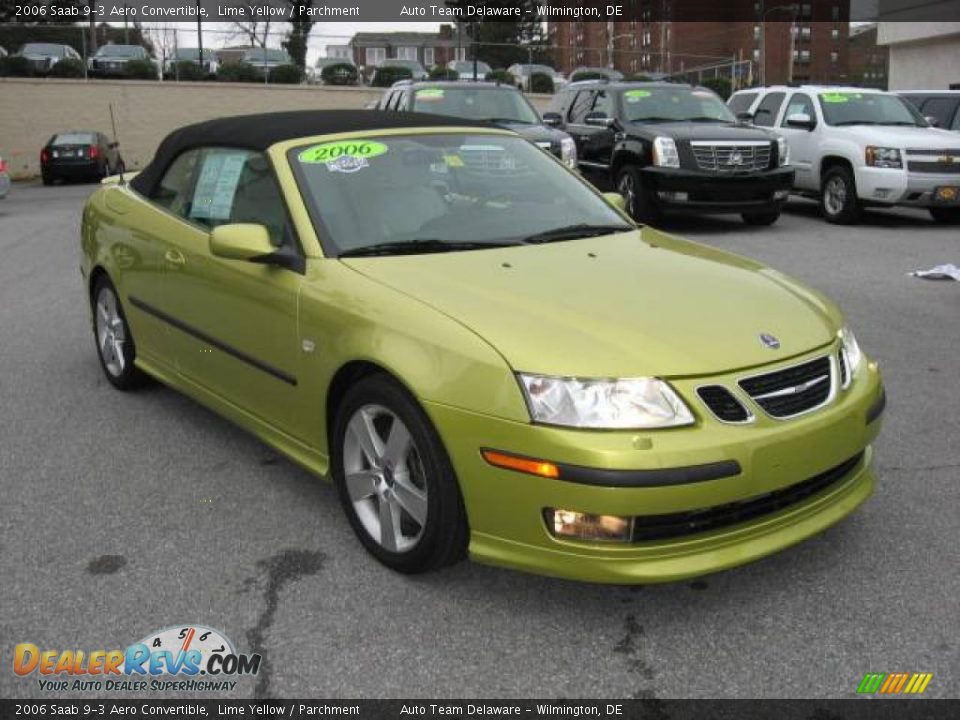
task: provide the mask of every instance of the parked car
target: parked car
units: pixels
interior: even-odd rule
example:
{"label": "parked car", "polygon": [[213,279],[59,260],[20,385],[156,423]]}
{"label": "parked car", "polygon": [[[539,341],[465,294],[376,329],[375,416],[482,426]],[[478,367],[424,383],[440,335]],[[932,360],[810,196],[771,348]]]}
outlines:
{"label": "parked car", "polygon": [[70,45],[50,43],[27,43],[22,46],[17,54],[27,60],[35,72],[42,74],[48,73],[57,62],[66,59],[74,59],[82,62],[81,56]]}
{"label": "parked car", "polygon": [[458,80],[476,82],[484,81],[487,75],[493,71],[490,65],[482,61],[462,60],[452,60],[447,63],[447,69],[452,70],[458,74]]}
{"label": "parked car", "polygon": [[41,170],[43,185],[52,185],[56,180],[77,179],[101,179],[124,171],[124,164],[116,142],[108,140],[103,133],[92,131],[72,131],[53,135],[41,151]]}
{"label": "parked car", "polygon": [[205,76],[214,77],[219,67],[219,62],[215,50],[204,49],[202,64],[200,60],[200,48],[178,48],[165,60],[163,73],[164,79],[172,79],[176,77],[176,63],[188,62],[200,65]]}
{"label": "parked car", "polygon": [[6,162],[2,156],[0,156],[0,199],[5,198],[9,192],[11,183]]}
{"label": "parked car", "polygon": [[624,80],[624,74],[612,68],[579,66],[572,71],[569,76],[571,82],[578,81],[578,75],[589,74],[600,75],[606,78],[607,80],[616,82]]}
{"label": "parked car", "polygon": [[911,91],[899,92],[900,96],[910,101],[921,113],[930,124],[936,127],[960,132],[960,90],[937,90],[933,91]]}
{"label": "parked car", "polygon": [[720,98],[708,89],[685,84],[667,83],[585,81],[572,84],[556,96],[543,120],[569,132],[576,142],[579,166],[585,176],[600,188],[616,188],[627,200],[628,210],[637,221],[656,222],[663,213],[739,213],[747,224],[768,225],[776,222],[793,182],[793,170],[786,166],[789,152],[785,141],[772,132],[740,125]]}
{"label": "parked car", "polygon": [[850,514],[874,491],[873,446],[881,428],[884,394],[878,366],[864,355],[838,309],[826,297],[754,261],[633,224],[618,208],[623,198],[603,195],[511,131],[454,118],[357,110],[288,112],[211,120],[175,131],[162,142],[152,162],[127,184],[106,183],[88,197],[82,214],[80,264],[96,353],[108,384],[127,391],[151,376],[219,412],[310,471],[335,483],[345,513],[361,544],[384,565],[407,574],[437,569],[463,557],[549,575],[622,584],[674,581],[746,563],[814,536]]}
{"label": "parked car", "polygon": [[552,79],[555,92],[566,86],[567,82],[563,75],[548,65],[536,64],[527,64],[521,63],[512,65],[506,71],[513,77],[515,85],[520,89],[526,91],[530,91],[530,80],[533,74],[543,74],[548,76]]}
{"label": "parked car", "polygon": [[260,74],[269,77],[271,71],[277,67],[287,65],[293,64],[293,60],[285,50],[272,48],[252,48],[245,51],[241,57],[241,61],[254,67]]}
{"label": "parked car", "polygon": [[377,68],[398,67],[408,68],[411,71],[413,80],[426,80],[429,76],[428,72],[419,61],[393,58],[382,61]]}
{"label": "parked car", "polygon": [[135,60],[149,60],[150,56],[146,49],[138,45],[108,44],[100,47],[94,55],[88,59],[88,71],[90,75],[101,78],[112,77],[124,77],[128,63]]}
{"label": "parked car", "polygon": [[377,105],[377,109],[411,112],[423,112],[472,120],[490,122],[514,131],[555,156],[573,170],[577,167],[576,145],[567,133],[543,124],[540,116],[523,94],[512,86],[485,82],[463,81],[435,81],[421,82],[399,81],[386,91]]}
{"label": "parked car", "polygon": [[318,58],[315,64],[313,72],[314,82],[323,82],[323,72],[325,68],[336,66],[329,84],[340,85],[356,85],[359,81],[360,73],[350,58]]}
{"label": "parked car", "polygon": [[[960,147],[955,133],[931,127],[912,103],[892,93],[872,89],[809,85],[796,87],[777,86],[740,92],[757,93],[748,106],[755,125],[776,129],[789,140],[792,165],[796,171],[794,190],[800,194],[819,199],[822,213],[829,223],[856,224],[864,207],[908,206],[926,208],[937,222],[950,223],[960,221]],[[739,97],[739,92],[731,96],[731,103]]]}

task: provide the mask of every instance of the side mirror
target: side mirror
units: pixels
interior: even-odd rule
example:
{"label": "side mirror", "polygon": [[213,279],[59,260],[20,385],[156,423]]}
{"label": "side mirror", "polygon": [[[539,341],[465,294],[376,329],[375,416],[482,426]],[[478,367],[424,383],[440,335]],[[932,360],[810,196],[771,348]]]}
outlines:
{"label": "side mirror", "polygon": [[936,117],[930,116],[925,116],[925,120],[929,123],[930,126],[935,127],[940,127],[940,124]]}
{"label": "side mirror", "polygon": [[542,116],[543,124],[552,127],[559,127],[562,123],[562,116],[556,112],[544,112]]}
{"label": "side mirror", "polygon": [[277,249],[271,244],[267,228],[263,225],[243,223],[220,225],[212,230],[209,241],[211,253],[215,256],[230,259],[249,261],[273,254]]}
{"label": "side mirror", "polygon": [[620,193],[612,192],[603,193],[603,197],[606,202],[621,212],[626,212],[626,200]]}
{"label": "side mirror", "polygon": [[794,128],[812,130],[816,124],[809,114],[803,113],[790,114],[786,119],[787,126]]}
{"label": "side mirror", "polygon": [[603,127],[607,128],[612,127],[614,123],[614,119],[607,116],[599,112],[592,112],[587,114],[584,120],[584,123],[589,126],[599,127]]}
{"label": "side mirror", "polygon": [[736,119],[741,122],[747,123],[752,122],[754,117],[753,113],[747,111],[743,111],[736,114]]}

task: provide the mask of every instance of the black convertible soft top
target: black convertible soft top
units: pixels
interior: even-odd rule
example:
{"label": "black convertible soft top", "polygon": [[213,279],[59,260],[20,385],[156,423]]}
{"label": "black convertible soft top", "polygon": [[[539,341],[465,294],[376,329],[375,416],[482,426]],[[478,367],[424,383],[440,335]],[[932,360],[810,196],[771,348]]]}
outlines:
{"label": "black convertible soft top", "polygon": [[440,126],[490,127],[483,122],[423,113],[364,110],[304,110],[228,117],[211,120],[183,127],[172,132],[161,142],[153,159],[130,183],[137,192],[150,197],[156,185],[175,158],[188,149],[205,146],[233,147],[262,151],[279,142],[300,137],[348,132]]}

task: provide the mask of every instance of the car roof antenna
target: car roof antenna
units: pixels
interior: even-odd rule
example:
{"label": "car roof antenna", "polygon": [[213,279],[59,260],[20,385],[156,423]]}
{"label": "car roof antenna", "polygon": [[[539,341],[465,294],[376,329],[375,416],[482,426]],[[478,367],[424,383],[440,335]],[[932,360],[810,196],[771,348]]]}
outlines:
{"label": "car roof antenna", "polygon": [[[116,122],[112,102],[109,106],[113,137],[114,142],[119,145]],[[119,179],[118,184],[122,186],[126,184],[124,176],[126,168],[121,166],[121,171],[119,174]]]}

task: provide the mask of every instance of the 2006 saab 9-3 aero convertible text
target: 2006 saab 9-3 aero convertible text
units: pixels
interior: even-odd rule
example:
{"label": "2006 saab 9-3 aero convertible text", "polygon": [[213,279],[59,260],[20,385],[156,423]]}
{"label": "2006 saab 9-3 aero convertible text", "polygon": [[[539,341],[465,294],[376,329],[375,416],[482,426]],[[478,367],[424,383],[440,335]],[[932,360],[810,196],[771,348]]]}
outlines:
{"label": "2006 saab 9-3 aero convertible text", "polygon": [[757,263],[632,224],[613,197],[603,197],[551,156],[509,131],[431,115],[340,111],[287,113],[216,120],[178,130],[165,139],[152,162],[127,184],[115,181],[92,195],[83,214],[82,263],[101,363],[112,385],[128,390],[149,374],[220,412],[315,473],[334,478],[348,518],[365,547],[384,564],[406,573],[434,569],[468,554],[479,561],[590,581],[645,582],[674,580],[733,566],[780,550],[836,523],[867,498],[873,487],[870,445],[878,433],[885,398],[877,367],[864,356],[835,306],[821,295]]}

